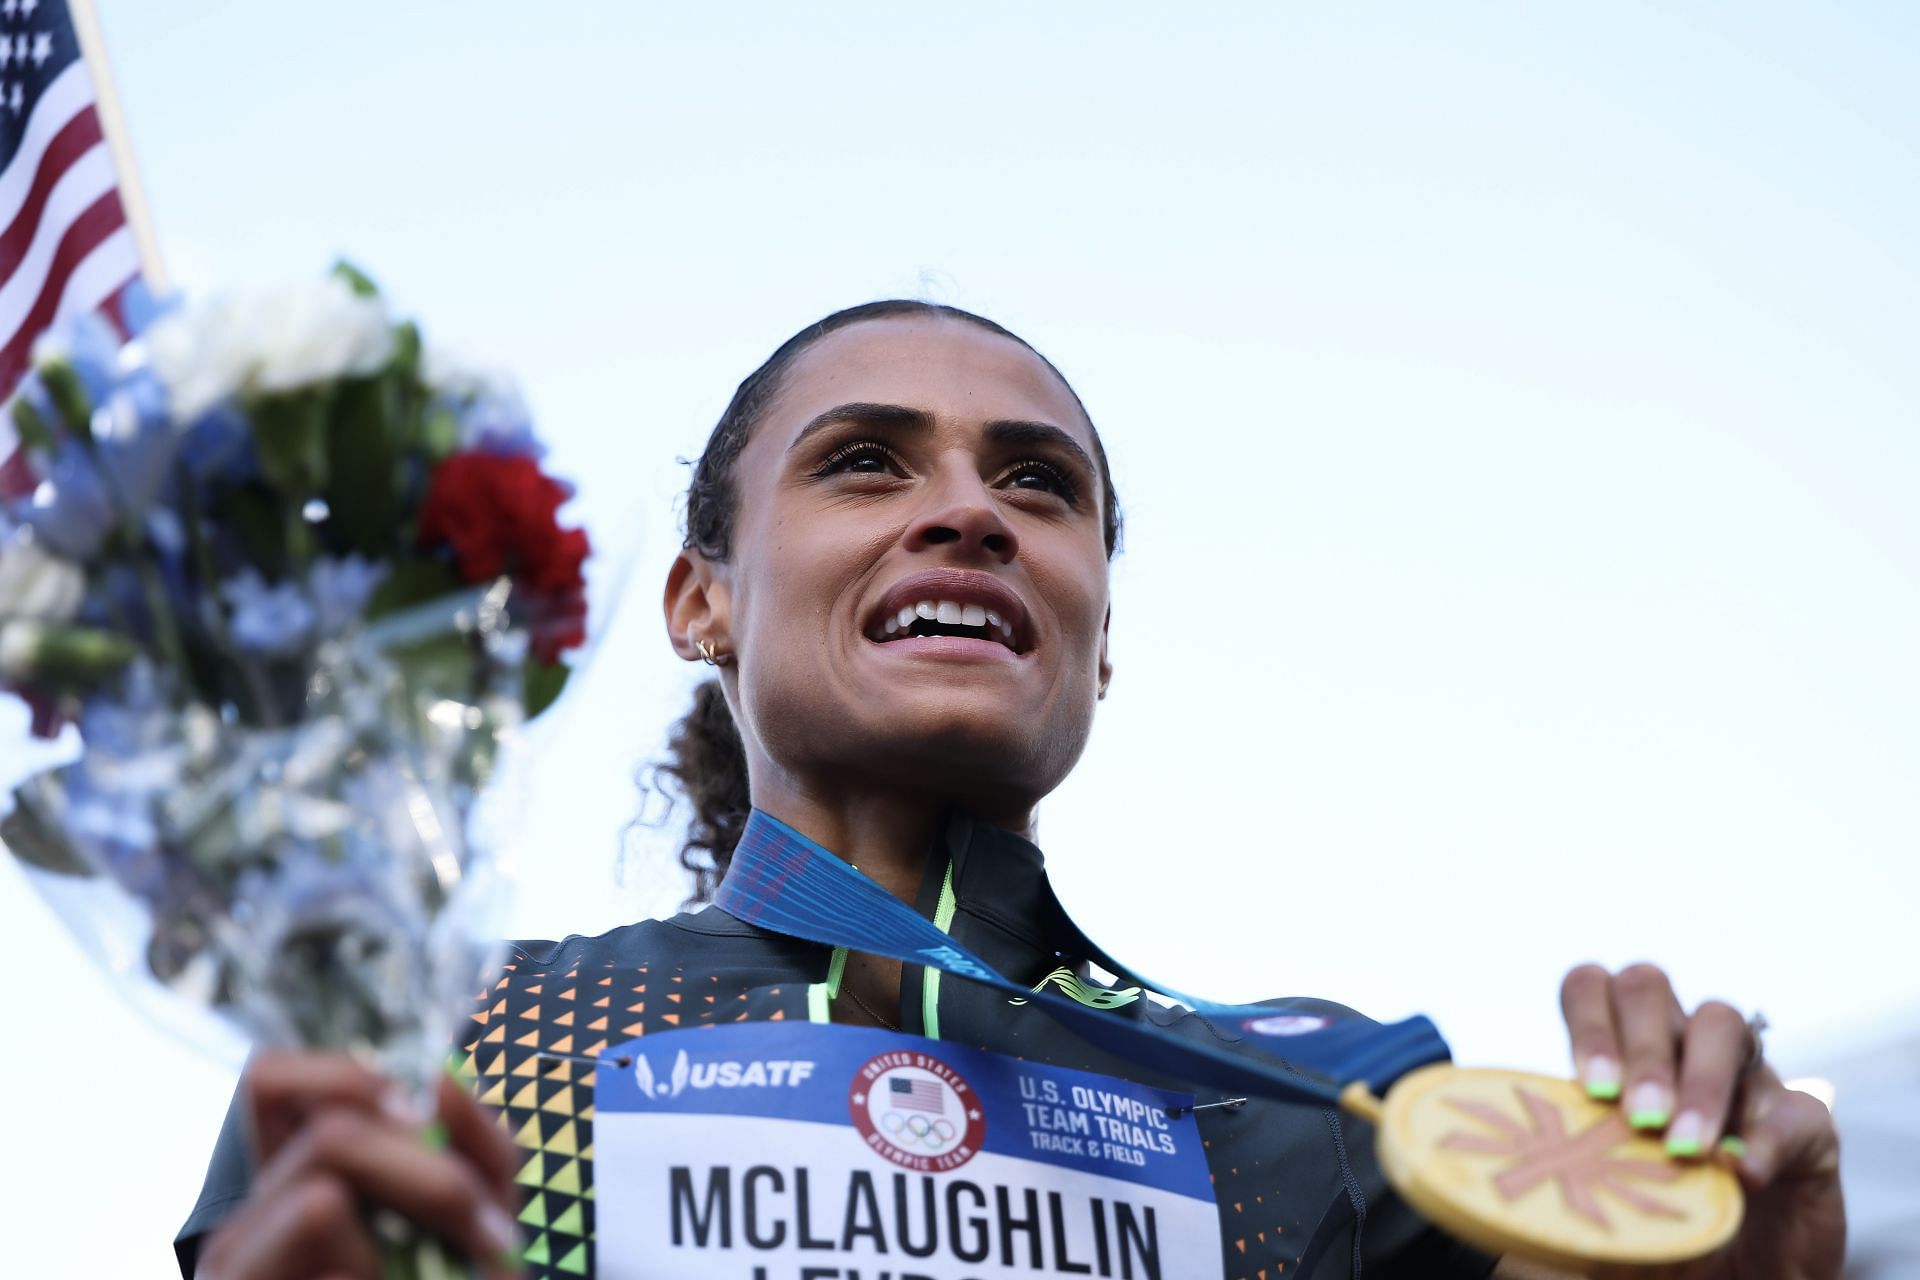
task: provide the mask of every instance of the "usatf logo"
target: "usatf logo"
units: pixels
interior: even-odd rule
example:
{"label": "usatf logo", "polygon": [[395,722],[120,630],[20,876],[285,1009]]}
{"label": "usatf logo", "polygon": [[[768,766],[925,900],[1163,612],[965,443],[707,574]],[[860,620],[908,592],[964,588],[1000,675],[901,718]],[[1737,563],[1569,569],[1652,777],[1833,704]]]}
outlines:
{"label": "usatf logo", "polygon": [[1270,1036],[1296,1036],[1318,1031],[1330,1025],[1332,1021],[1325,1016],[1289,1014],[1268,1016],[1247,1020],[1242,1024],[1245,1030],[1252,1033]]}
{"label": "usatf logo", "polygon": [[669,1099],[676,1098],[686,1089],[798,1086],[811,1077],[815,1064],[810,1060],[755,1060],[743,1062],[731,1060],[691,1063],[686,1050],[676,1054],[668,1079],[657,1081],[652,1065],[644,1054],[636,1055],[634,1069],[635,1085],[644,1096]]}
{"label": "usatf logo", "polygon": [[901,1050],[876,1055],[855,1072],[849,1091],[849,1114],[867,1146],[892,1162],[920,1172],[945,1172],[960,1167],[980,1151],[985,1129],[984,1109],[978,1094],[959,1073],[942,1061],[923,1053]]}

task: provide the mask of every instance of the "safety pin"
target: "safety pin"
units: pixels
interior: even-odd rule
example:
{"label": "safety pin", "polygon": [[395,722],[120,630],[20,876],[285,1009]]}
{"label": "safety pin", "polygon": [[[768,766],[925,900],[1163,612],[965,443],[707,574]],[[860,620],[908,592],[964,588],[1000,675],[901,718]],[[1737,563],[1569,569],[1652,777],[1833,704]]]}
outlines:
{"label": "safety pin", "polygon": [[1183,1107],[1173,1106],[1167,1108],[1168,1118],[1177,1119],[1184,1115],[1202,1110],[1218,1108],[1237,1109],[1245,1105],[1250,1100],[1245,1097],[1236,1097],[1203,1104],[1194,1104]]}
{"label": "safety pin", "polygon": [[569,1061],[588,1064],[597,1067],[607,1066],[622,1069],[632,1065],[632,1059],[624,1055],[610,1060],[598,1055],[593,1056],[547,1051],[536,1051],[536,1059],[552,1061]]}

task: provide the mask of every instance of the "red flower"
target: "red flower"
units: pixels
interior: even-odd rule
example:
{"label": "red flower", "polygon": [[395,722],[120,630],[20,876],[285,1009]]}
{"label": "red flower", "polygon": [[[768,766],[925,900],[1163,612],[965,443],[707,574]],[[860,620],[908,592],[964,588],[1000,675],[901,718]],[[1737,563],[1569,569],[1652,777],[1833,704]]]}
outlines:
{"label": "red flower", "polygon": [[419,542],[423,547],[450,546],[460,573],[469,582],[481,582],[506,574],[534,595],[532,641],[535,658],[548,665],[556,661],[560,652],[583,643],[586,611],[582,566],[591,549],[585,531],[560,528],[556,511],[572,494],[566,485],[543,474],[530,457],[470,451],[449,456],[433,471],[420,517]]}

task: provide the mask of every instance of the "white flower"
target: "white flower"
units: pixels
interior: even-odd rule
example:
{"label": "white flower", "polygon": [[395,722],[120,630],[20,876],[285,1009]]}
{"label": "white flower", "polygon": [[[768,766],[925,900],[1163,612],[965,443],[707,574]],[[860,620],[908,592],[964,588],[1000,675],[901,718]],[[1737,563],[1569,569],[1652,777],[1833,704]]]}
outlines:
{"label": "white flower", "polygon": [[420,369],[422,381],[439,393],[458,402],[485,396],[518,396],[518,389],[512,375],[502,368],[488,364],[467,352],[430,341],[423,347]]}
{"label": "white flower", "polygon": [[331,277],[260,293],[228,295],[172,314],[153,324],[144,341],[153,372],[167,386],[175,413],[189,423],[228,397],[288,391],[345,376],[363,376],[377,371],[392,356],[392,324],[380,298],[359,296],[341,278]]}
{"label": "white flower", "polygon": [[81,568],[72,562],[43,550],[33,541],[17,537],[0,546],[0,620],[26,619],[65,623],[78,612],[85,593],[85,577]]}

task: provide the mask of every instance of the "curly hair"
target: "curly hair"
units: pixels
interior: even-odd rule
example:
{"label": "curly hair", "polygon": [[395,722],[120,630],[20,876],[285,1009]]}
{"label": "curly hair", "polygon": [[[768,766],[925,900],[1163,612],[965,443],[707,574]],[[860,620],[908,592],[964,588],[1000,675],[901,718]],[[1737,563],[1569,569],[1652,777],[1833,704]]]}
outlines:
{"label": "curly hair", "polygon": [[[1091,418],[1063,374],[1022,338],[988,319],[959,308],[921,301],[896,299],[872,302],[835,312],[793,334],[739,386],[708,439],[686,492],[684,547],[720,563],[730,558],[738,497],[735,480],[739,456],[796,358],[825,336],[858,322],[895,317],[942,317],[967,323],[1022,345],[1059,377],[1092,429]],[[750,811],[746,757],[741,740],[717,679],[696,686],[692,709],[675,725],[668,742],[668,756],[653,772],[669,780],[691,806],[688,832],[678,857],[692,879],[690,904],[708,900],[724,876]],[[1094,430],[1093,443],[1103,494],[1104,538],[1109,558],[1119,550],[1123,521],[1104,450]]]}

